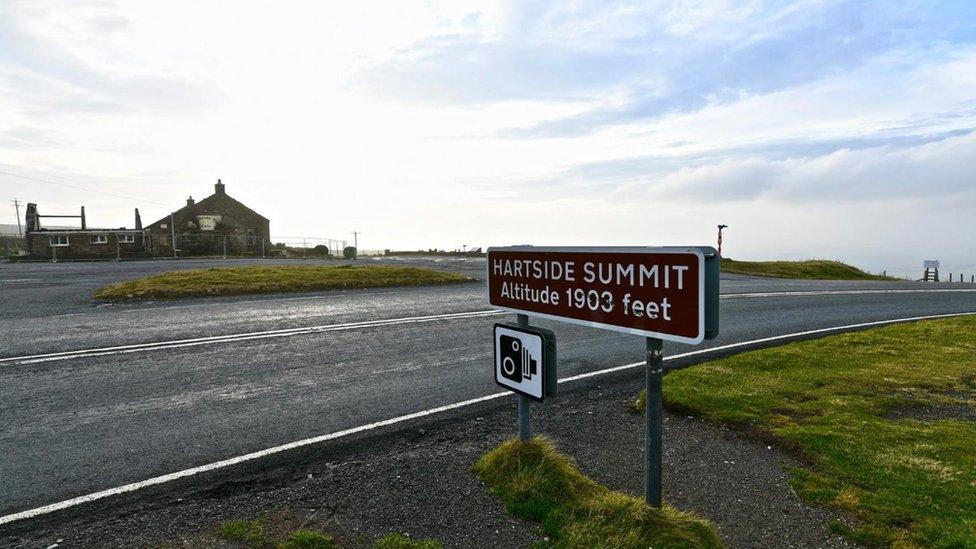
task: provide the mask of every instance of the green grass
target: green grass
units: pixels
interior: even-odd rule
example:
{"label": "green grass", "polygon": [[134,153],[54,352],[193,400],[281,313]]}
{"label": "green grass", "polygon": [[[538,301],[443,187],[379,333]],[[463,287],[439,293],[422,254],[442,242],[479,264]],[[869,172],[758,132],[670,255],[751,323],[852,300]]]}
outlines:
{"label": "green grass", "polygon": [[549,439],[537,437],[525,442],[514,439],[508,440],[481,458],[473,467],[474,471],[488,486],[491,492],[502,500],[510,513],[520,517],[540,521],[543,529],[551,538],[551,547],[605,547],[628,548],[667,547],[721,547],[722,543],[713,527],[706,521],[666,505],[661,509],[649,508],[643,500],[622,493],[611,491],[582,474],[567,457],[557,452]]}
{"label": "green grass", "polygon": [[[282,541],[276,541],[275,536],[268,533],[265,520],[234,520],[222,524],[219,528],[218,535],[220,539],[238,543],[249,549],[340,549],[341,545],[327,534],[307,529],[295,530]],[[393,533],[385,536],[374,543],[374,549],[442,549],[442,544],[434,539],[414,540],[400,534]],[[274,530],[285,531],[284,524],[272,524]]]}
{"label": "green grass", "polygon": [[339,547],[330,536],[319,532],[308,530],[300,530],[291,534],[286,541],[277,546],[278,549],[339,549]]}
{"label": "green grass", "polygon": [[[895,325],[755,351],[677,371],[665,377],[663,394],[668,405],[694,410],[708,418],[770,433],[805,454],[811,465],[791,470],[791,486],[807,501],[844,510],[857,523],[852,529],[837,522],[832,526],[862,544],[887,546],[976,547],[976,422],[971,420],[976,406],[976,316]],[[941,406],[942,413],[908,420],[905,410],[930,410]]]}
{"label": "green grass", "polygon": [[259,521],[234,520],[225,523],[220,526],[219,537],[226,540],[241,542],[249,547],[261,548],[266,547],[273,546],[273,541],[266,535],[263,523]]}
{"label": "green grass", "polygon": [[259,520],[234,520],[221,525],[219,531],[219,537],[224,540],[238,542],[251,549],[339,549],[339,545],[327,534],[305,529],[298,530],[288,535],[284,541],[278,542],[270,535],[266,531],[264,522]]}
{"label": "green grass", "polygon": [[871,274],[850,265],[838,261],[824,260],[784,261],[738,261],[722,257],[721,262],[721,271],[728,273],[770,277],[801,279],[846,280],[897,280],[896,278]]}
{"label": "green grass", "polygon": [[306,266],[275,265],[270,266],[222,267],[171,271],[105,286],[96,291],[92,297],[101,300],[161,299],[206,296],[312,291],[339,289],[429,285],[465,282],[472,279],[459,274],[424,268],[377,265],[352,265]]}
{"label": "green grass", "polygon": [[443,545],[438,541],[429,539],[421,540],[414,540],[400,534],[390,534],[377,541],[374,545],[374,549],[442,549]]}

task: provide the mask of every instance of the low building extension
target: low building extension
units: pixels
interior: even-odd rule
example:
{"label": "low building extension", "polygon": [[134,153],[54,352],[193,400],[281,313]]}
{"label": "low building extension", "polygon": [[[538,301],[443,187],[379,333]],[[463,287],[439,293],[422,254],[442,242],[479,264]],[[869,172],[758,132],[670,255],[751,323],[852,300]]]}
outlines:
{"label": "low building extension", "polygon": [[[138,209],[135,210],[135,228],[88,228],[84,205],[79,215],[40,215],[36,204],[28,203],[26,211],[24,237],[28,254],[33,259],[57,260],[62,259],[114,259],[147,257],[150,252],[149,243],[142,227]],[[42,223],[42,218],[71,218],[80,219],[80,228],[47,228]]]}

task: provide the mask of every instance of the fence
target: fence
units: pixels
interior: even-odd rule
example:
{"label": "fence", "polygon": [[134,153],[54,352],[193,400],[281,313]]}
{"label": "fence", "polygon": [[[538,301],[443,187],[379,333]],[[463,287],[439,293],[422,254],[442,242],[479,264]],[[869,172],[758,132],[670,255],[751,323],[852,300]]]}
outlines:
{"label": "fence", "polygon": [[26,248],[26,243],[22,237],[12,236],[0,236],[0,257],[6,258],[19,256]]}
{"label": "fence", "polygon": [[[201,233],[176,235],[176,257],[231,257],[288,258],[316,258],[341,257],[349,241],[322,237],[284,237],[267,239],[258,236],[242,235],[225,235]],[[172,250],[164,234],[165,243],[161,241],[158,250],[160,255],[165,255],[166,251]]]}

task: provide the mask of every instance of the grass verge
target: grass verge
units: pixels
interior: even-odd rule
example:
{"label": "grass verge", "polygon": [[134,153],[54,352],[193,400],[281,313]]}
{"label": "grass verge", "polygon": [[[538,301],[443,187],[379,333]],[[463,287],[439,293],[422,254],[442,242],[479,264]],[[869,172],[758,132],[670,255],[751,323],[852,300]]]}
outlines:
{"label": "grass verge", "polygon": [[[274,535],[269,534],[264,521],[260,520],[234,520],[222,524],[219,529],[218,537],[223,540],[238,543],[249,549],[339,549],[343,546],[336,542],[330,535],[317,531],[306,529],[297,530],[286,536],[284,540],[277,540]],[[435,540],[414,540],[403,535],[394,533],[385,536],[374,543],[373,549],[442,549],[442,544]]]}
{"label": "grass verge", "polygon": [[537,437],[525,442],[511,438],[481,458],[473,467],[474,471],[488,486],[491,492],[502,500],[510,513],[520,517],[540,521],[543,530],[551,537],[551,547],[606,547],[629,548],[666,547],[721,547],[722,543],[714,528],[706,521],[666,505],[661,509],[650,508],[640,499],[607,489],[581,473],[567,456],[558,453],[549,439]]}
{"label": "grass verge", "polygon": [[850,265],[838,261],[824,260],[782,261],[765,261],[761,262],[747,261],[738,261],[722,257],[721,262],[721,271],[728,273],[770,277],[800,279],[843,280],[898,280],[893,277],[874,275]]}
{"label": "grass verge", "polygon": [[93,297],[100,300],[159,299],[207,296],[312,291],[339,289],[430,285],[466,282],[472,279],[459,274],[424,268],[375,265],[350,265],[311,266],[276,265],[272,266],[222,267],[171,271],[105,286],[94,292]]}
{"label": "grass verge", "polygon": [[671,373],[664,380],[665,403],[696,411],[709,419],[736,424],[769,433],[802,451],[812,465],[791,471],[791,486],[806,501],[842,509],[855,519],[857,526],[831,525],[855,541],[871,545],[947,547],[976,547],[976,365],[976,316],[895,325],[746,353]]}

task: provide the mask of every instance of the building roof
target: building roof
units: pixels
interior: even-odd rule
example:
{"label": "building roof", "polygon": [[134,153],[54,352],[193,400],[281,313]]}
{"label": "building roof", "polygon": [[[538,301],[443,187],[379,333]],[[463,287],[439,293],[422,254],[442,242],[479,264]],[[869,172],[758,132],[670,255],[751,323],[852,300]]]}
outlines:
{"label": "building roof", "polygon": [[[210,202],[222,199],[229,201],[239,208],[256,216],[265,221],[270,221],[265,217],[224,192],[215,192],[209,196],[192,204],[189,204],[173,212],[173,215],[197,208],[206,206]],[[169,215],[150,224],[151,225],[156,225],[160,223],[168,222]],[[223,184],[218,180],[218,185],[223,189]]]}
{"label": "building roof", "polygon": [[[20,232],[18,232],[18,225],[14,224],[0,224],[0,236],[7,237],[21,237],[26,231],[26,226],[22,225],[20,228]],[[68,226],[52,226],[50,227],[44,227],[44,229],[59,230],[70,230],[76,227]]]}
{"label": "building roof", "polygon": [[76,228],[44,228],[32,231],[30,235],[39,234],[51,235],[74,234],[109,234],[124,233],[141,234],[145,232],[145,229],[128,229],[123,227],[118,229],[98,228],[88,228],[84,229]]}
{"label": "building roof", "polygon": [[220,194],[215,193],[199,201],[192,205],[185,206],[176,212],[177,213],[187,209],[190,209],[195,207],[204,206],[209,202],[217,200],[221,196],[226,200],[234,204],[244,210],[266,221],[270,221],[268,219],[229,195],[225,194]]}

